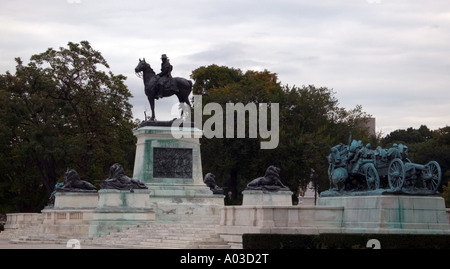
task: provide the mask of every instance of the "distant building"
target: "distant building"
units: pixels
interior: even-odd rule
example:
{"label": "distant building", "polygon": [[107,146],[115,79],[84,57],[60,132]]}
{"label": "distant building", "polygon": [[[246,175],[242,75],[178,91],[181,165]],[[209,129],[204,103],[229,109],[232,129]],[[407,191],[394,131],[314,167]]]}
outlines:
{"label": "distant building", "polygon": [[314,186],[312,181],[310,181],[305,191],[304,191],[300,189],[298,199],[299,200],[298,205],[301,206],[308,206],[315,205],[316,203],[316,198],[320,197],[319,196],[317,192],[316,190],[315,192]]}
{"label": "distant building", "polygon": [[369,133],[372,135],[376,136],[376,128],[375,130],[376,123],[375,118],[368,118],[367,126],[369,129]]}
{"label": "distant building", "polygon": [[371,117],[372,118],[367,118],[367,120],[361,124],[362,126],[368,128],[370,136],[371,135],[376,136],[376,127],[375,129],[376,123],[375,118]]}

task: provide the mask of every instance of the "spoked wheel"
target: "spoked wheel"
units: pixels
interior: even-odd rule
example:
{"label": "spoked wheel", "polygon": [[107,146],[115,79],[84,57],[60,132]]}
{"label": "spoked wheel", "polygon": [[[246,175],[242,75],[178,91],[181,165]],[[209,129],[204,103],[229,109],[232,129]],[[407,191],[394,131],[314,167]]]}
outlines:
{"label": "spoked wheel", "polygon": [[379,175],[374,165],[375,164],[370,163],[366,165],[365,170],[365,175],[369,191],[370,190],[375,190],[379,188],[380,184],[380,180]]}
{"label": "spoked wheel", "polygon": [[395,158],[397,159],[392,160],[389,166],[388,171],[388,181],[390,188],[394,190],[398,190],[401,189],[404,183],[405,179],[405,168],[403,163],[401,159]]}
{"label": "spoked wheel", "polygon": [[441,182],[441,170],[439,165],[436,161],[432,161],[425,165],[424,171],[423,169],[422,172],[422,177],[425,187],[429,190],[433,192],[436,192]]}

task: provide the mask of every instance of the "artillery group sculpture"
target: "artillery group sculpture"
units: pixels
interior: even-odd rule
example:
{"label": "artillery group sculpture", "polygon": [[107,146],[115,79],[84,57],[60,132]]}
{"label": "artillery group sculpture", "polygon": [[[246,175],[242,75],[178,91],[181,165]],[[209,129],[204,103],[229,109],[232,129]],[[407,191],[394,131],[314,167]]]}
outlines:
{"label": "artillery group sculpture", "polygon": [[351,191],[381,191],[429,194],[435,194],[441,183],[441,170],[439,164],[435,161],[431,161],[424,165],[411,162],[408,156],[408,146],[401,144],[394,144],[390,149],[384,149],[380,146],[373,150],[370,144],[364,146],[361,141],[354,140],[348,145],[340,144],[331,148],[331,152],[328,156],[329,167],[328,174],[330,182],[330,191],[338,192]]}

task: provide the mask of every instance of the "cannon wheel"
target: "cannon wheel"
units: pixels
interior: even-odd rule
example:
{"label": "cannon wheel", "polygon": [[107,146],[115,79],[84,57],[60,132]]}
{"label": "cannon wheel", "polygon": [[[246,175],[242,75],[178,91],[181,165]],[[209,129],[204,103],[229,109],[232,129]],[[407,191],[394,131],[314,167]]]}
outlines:
{"label": "cannon wheel", "polygon": [[405,181],[405,168],[403,163],[401,159],[397,158],[396,158],[391,161],[391,162],[388,169],[388,181],[390,188],[394,190],[398,190],[401,189]]}
{"label": "cannon wheel", "polygon": [[370,163],[366,165],[365,170],[365,175],[369,191],[370,190],[375,190],[379,188],[380,184],[380,179],[377,171],[374,165],[375,164]]}
{"label": "cannon wheel", "polygon": [[439,165],[436,161],[432,161],[428,163],[425,166],[424,170],[422,170],[422,177],[425,187],[429,190],[433,192],[437,191],[438,188],[441,182],[441,170]]}

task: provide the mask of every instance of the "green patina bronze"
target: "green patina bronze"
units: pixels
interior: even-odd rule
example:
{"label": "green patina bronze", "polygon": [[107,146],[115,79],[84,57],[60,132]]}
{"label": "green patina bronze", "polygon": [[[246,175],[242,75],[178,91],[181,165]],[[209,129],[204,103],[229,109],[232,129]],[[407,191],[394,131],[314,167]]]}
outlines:
{"label": "green patina bronze", "polygon": [[436,193],[441,184],[441,170],[439,164],[435,161],[431,161],[424,165],[411,162],[408,156],[408,146],[401,144],[394,144],[390,149],[385,149],[378,147],[373,150],[370,144],[364,146],[361,141],[354,140],[347,145],[341,143],[331,148],[331,152],[328,156],[329,166],[328,172],[330,183],[330,189],[322,194],[325,195],[338,195],[343,193],[351,195],[365,195],[370,194],[393,193],[432,195]]}

